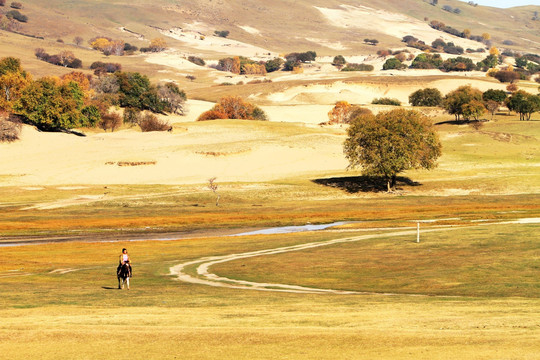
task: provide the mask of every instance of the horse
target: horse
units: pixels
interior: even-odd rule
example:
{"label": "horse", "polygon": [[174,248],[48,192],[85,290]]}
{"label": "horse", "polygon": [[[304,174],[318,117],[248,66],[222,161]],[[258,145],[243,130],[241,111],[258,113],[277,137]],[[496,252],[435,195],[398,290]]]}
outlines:
{"label": "horse", "polygon": [[129,284],[130,272],[129,265],[128,263],[124,263],[120,268],[121,269],[117,272],[118,284],[118,289],[123,289],[125,283],[127,286],[128,291],[129,289]]}

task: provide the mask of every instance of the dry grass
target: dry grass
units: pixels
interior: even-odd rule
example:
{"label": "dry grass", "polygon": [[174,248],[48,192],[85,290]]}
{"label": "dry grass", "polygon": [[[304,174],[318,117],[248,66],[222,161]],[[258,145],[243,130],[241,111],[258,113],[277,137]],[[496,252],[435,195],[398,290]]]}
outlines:
{"label": "dry grass", "polygon": [[[132,359],[182,358],[187,359],[247,359],[304,358],[405,359],[497,358],[530,359],[539,351],[540,329],[537,319],[540,312],[539,299],[499,298],[435,298],[431,297],[318,295],[265,293],[214,288],[179,283],[166,276],[171,265],[194,258],[291,245],[336,237],[330,233],[235,238],[216,238],[155,242],[109,243],[76,243],[4,248],[0,275],[10,275],[0,278],[1,304],[0,337],[4,359],[16,359],[31,356],[47,359],[87,358],[104,359],[116,356],[118,348],[129,348]],[[134,275],[131,292],[115,290],[114,268],[118,250],[127,246],[134,261]],[[267,276],[291,276],[287,262],[280,263],[267,258],[273,266]],[[358,251],[347,251],[341,260],[354,266]],[[412,265],[418,260],[407,257],[402,263],[388,262],[388,268]],[[509,283],[519,284],[520,273],[516,269],[506,275]],[[328,285],[328,278],[318,274],[318,286]],[[309,252],[296,255],[300,265],[303,257],[320,256]],[[520,257],[522,252],[511,250],[506,257]],[[486,287],[485,278],[477,278],[478,288]],[[395,255],[405,252],[405,244],[395,248]],[[333,249],[326,268],[334,266]],[[50,272],[58,269],[81,269],[73,272]],[[385,250],[385,239],[373,247]],[[459,244],[441,241],[442,248]],[[434,241],[426,240],[426,247],[434,248]],[[512,241],[513,232],[507,232],[506,240]],[[464,254],[472,255],[467,248],[460,247]],[[297,272],[296,277],[310,274]]]}

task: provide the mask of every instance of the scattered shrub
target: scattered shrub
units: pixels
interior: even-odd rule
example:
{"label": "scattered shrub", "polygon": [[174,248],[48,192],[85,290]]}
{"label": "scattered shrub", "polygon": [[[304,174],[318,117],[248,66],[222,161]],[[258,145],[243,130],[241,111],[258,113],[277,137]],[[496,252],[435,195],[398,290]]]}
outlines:
{"label": "scattered shrub", "polygon": [[12,142],[18,140],[20,136],[21,127],[21,123],[14,118],[10,119],[7,113],[0,112],[0,142]]}
{"label": "scattered shrub", "polygon": [[13,19],[23,23],[25,23],[28,21],[28,17],[25,15],[24,15],[17,10],[10,10],[12,11],[8,11],[5,15],[8,19]]}
{"label": "scattered shrub", "polygon": [[0,6],[5,6],[6,0],[0,0]]}
{"label": "scattered shrub", "polygon": [[387,60],[386,61],[383,66],[383,70],[388,70],[395,69],[399,70],[400,69],[406,68],[406,65],[402,64],[402,62],[396,58],[395,57]]}
{"label": "scattered shrub", "polygon": [[512,83],[515,81],[520,79],[520,74],[516,72],[512,71],[503,70],[499,71],[494,74],[494,78],[495,78],[501,82],[506,83],[504,82]]}
{"label": "scattered shrub", "polygon": [[102,115],[101,120],[98,125],[100,128],[106,131],[110,129],[113,132],[122,125],[122,118],[119,114],[115,113],[109,113]]}
{"label": "scattered shrub", "polygon": [[142,113],[139,109],[130,107],[126,107],[128,108],[124,108],[123,117],[123,121],[124,123],[133,125],[138,124],[142,118]]}
{"label": "scattered shrub", "polygon": [[166,131],[173,130],[171,126],[167,121],[158,119],[154,114],[150,113],[145,113],[139,122],[140,127],[142,132],[161,131]]}
{"label": "scattered shrub", "polygon": [[122,70],[122,68],[121,64],[117,63],[105,63],[100,61],[96,61],[90,65],[90,69],[94,70],[94,74],[99,76],[105,73],[114,73]]}
{"label": "scattered shrub", "polygon": [[315,61],[317,55],[315,51],[306,51],[308,52],[300,53],[291,53],[284,56],[287,61],[291,61],[304,63],[308,62]]}
{"label": "scattered shrub", "polygon": [[366,44],[374,46],[378,44],[380,42],[376,39],[364,39],[364,43],[366,43]]}
{"label": "scattered shrub", "polygon": [[385,105],[397,106],[401,106],[401,102],[399,100],[391,98],[377,98],[372,101],[372,104]]}
{"label": "scattered shrub", "polygon": [[374,69],[374,67],[372,65],[366,64],[348,63],[345,67],[340,70],[343,71],[373,71]]}
{"label": "scattered shrub", "polygon": [[200,66],[204,66],[206,65],[205,61],[201,58],[196,56],[190,56],[186,59],[190,62]]}
{"label": "scattered shrub", "polygon": [[74,54],[70,51],[62,51],[61,53],[54,55],[50,55],[42,48],[36,48],[34,53],[35,53],[36,58],[54,65],[66,67],[76,69],[84,67],[80,59],[76,58]]}
{"label": "scattered shrub", "polygon": [[455,71],[471,71],[476,69],[476,65],[472,61],[471,59],[463,57],[456,57],[458,58],[453,58],[445,60],[442,64],[440,68],[441,70],[446,72]]}
{"label": "scattered shrub", "polygon": [[443,61],[439,54],[430,54],[422,53],[417,56],[414,59],[410,67],[416,69],[436,69],[440,67]]}
{"label": "scattered shrub", "polygon": [[342,66],[346,64],[347,62],[343,56],[342,55],[339,55],[335,56],[332,62],[332,65],[335,66]]}
{"label": "scattered shrub", "polygon": [[197,121],[220,119],[237,119],[260,120],[267,120],[267,117],[263,110],[252,104],[244,101],[241,97],[233,96],[225,96],[210,110],[200,115]]}
{"label": "scattered shrub", "polygon": [[10,5],[11,8],[16,9],[22,9],[23,6],[22,3],[18,2],[12,2]]}
{"label": "scattered shrub", "polygon": [[124,51],[130,53],[128,54],[132,54],[137,51],[138,51],[138,47],[130,44],[129,43],[125,43],[124,46]]}
{"label": "scattered shrub", "polygon": [[214,30],[214,35],[218,36],[219,37],[226,38],[230,33],[230,31],[226,30],[222,30],[220,31],[216,30],[215,32]]}
{"label": "scattered shrub", "polygon": [[155,38],[153,39],[152,39],[149,48],[150,52],[159,52],[163,51],[167,49],[167,44],[165,40],[161,38]]}
{"label": "scattered shrub", "polygon": [[283,64],[284,64],[284,60],[278,57],[275,58],[271,60],[268,60],[265,64],[266,70],[268,73],[280,70]]}

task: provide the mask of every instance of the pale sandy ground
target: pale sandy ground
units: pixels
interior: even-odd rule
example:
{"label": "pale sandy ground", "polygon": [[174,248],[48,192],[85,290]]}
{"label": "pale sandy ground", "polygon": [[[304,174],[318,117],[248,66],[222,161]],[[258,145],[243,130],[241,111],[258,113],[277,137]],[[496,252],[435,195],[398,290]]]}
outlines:
{"label": "pale sandy ground", "polygon": [[442,38],[446,42],[450,41],[464,48],[470,48],[477,49],[483,45],[475,41],[460,38],[432,29],[427,23],[407,16],[403,14],[392,13],[387,11],[375,9],[361,5],[357,6],[342,5],[334,9],[319,7],[315,7],[325,16],[328,21],[334,25],[345,29],[349,28],[372,29],[400,39],[407,35],[414,36],[428,44],[430,44],[438,38]]}
{"label": "pale sandy ground", "polygon": [[[218,177],[219,181],[239,181],[254,182],[325,171],[343,170],[347,165],[342,153],[343,137],[327,133],[310,133],[290,136],[283,139],[283,134],[245,122],[228,122],[214,121],[201,123],[183,122],[177,125],[172,133],[162,132],[142,133],[135,129],[122,130],[112,133],[99,133],[81,137],[60,133],[42,133],[29,126],[24,126],[21,140],[10,144],[0,143],[0,181],[2,185],[19,185],[120,184],[152,184],[206,183],[210,177]],[[199,102],[191,105],[192,111],[188,117],[195,116],[213,104]],[[117,166],[122,161],[156,163],[137,166]],[[291,114],[283,116],[286,119],[300,121],[304,119]],[[271,109],[270,116],[279,116],[278,109]],[[326,114],[329,107],[321,112]]]}

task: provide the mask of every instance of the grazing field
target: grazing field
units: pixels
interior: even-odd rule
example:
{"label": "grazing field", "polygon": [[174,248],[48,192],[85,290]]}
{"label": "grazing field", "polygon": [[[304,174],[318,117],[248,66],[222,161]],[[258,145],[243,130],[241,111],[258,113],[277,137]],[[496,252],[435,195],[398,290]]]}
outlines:
{"label": "grazing field", "polygon": [[[267,292],[210,287],[179,282],[169,275],[169,268],[179,263],[203,257],[274,248],[358,235],[358,231],[304,233],[266,236],[220,237],[166,241],[103,243],[69,243],[2,248],[0,275],[1,310],[0,337],[4,359],[15,359],[31,356],[46,359],[73,358],[104,359],[118,356],[119,349],[129,349],[129,359],[190,359],[352,358],[412,359],[491,358],[532,359],[540,350],[540,313],[538,269],[538,245],[534,238],[539,226],[532,224],[502,224],[487,226],[460,227],[447,231],[422,234],[421,244],[414,243],[416,237],[386,238],[384,229],[361,232],[381,236],[370,240],[307,251],[242,260],[212,267],[214,273],[243,279],[272,280],[321,288],[339,288],[398,293],[414,293],[426,296],[392,295],[321,295]],[[115,261],[120,248],[127,245],[133,260],[134,272],[131,291],[116,290]],[[187,270],[195,276],[194,269]]]}

